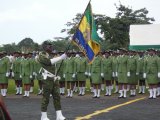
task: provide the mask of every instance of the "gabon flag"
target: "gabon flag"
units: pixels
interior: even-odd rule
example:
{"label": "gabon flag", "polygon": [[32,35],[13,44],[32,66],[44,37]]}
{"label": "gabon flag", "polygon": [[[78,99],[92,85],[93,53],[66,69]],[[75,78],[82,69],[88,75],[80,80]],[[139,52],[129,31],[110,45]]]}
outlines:
{"label": "gabon flag", "polygon": [[100,50],[100,39],[97,33],[96,25],[93,17],[90,1],[89,4],[88,4],[83,16],[82,17],[77,29],[72,39],[72,40],[79,48],[85,55],[88,59],[88,62],[91,63],[92,63],[92,60],[93,62],[95,56],[97,55]]}

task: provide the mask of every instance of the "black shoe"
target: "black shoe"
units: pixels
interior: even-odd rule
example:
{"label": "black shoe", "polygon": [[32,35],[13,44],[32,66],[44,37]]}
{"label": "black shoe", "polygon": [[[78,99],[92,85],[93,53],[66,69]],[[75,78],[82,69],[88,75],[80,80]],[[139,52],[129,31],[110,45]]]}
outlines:
{"label": "black shoe", "polygon": [[97,98],[97,96],[93,96],[92,98]]}
{"label": "black shoe", "polygon": [[78,96],[82,96],[82,94],[78,94]]}
{"label": "black shoe", "polygon": [[124,97],[123,95],[123,99],[126,99],[128,97]]}
{"label": "black shoe", "polygon": [[153,97],[149,97],[148,99],[153,99]]}
{"label": "black shoe", "polygon": [[118,92],[114,92],[114,94],[118,94]]}
{"label": "black shoe", "polygon": [[42,95],[42,92],[41,92],[36,95]]}
{"label": "black shoe", "polygon": [[134,97],[134,95],[130,95],[130,97]]}
{"label": "black shoe", "polygon": [[104,96],[110,96],[108,94],[106,95],[106,93]]}
{"label": "black shoe", "polygon": [[119,95],[118,99],[125,98],[122,96],[120,97]]}

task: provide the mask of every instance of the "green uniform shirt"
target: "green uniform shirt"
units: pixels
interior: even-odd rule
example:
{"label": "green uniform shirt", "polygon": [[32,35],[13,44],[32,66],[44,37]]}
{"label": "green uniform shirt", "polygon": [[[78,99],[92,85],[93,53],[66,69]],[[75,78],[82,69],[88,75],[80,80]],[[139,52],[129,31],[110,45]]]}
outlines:
{"label": "green uniform shirt", "polygon": [[112,70],[113,72],[112,67],[113,62],[112,61],[112,57],[107,57],[109,58],[104,58],[102,61],[102,73],[104,73],[104,80],[112,80]]}
{"label": "green uniform shirt", "polygon": [[145,59],[144,64],[144,69],[147,76],[146,75],[146,79],[148,83],[149,84],[157,84],[159,82],[158,79],[158,74],[160,71],[160,64],[158,56],[154,55],[155,56],[149,56]]}
{"label": "green uniform shirt", "polygon": [[100,56],[96,56],[98,57],[95,57],[94,61],[92,62],[90,70],[91,70],[91,75],[92,83],[95,84],[101,84],[102,82],[101,74],[102,70],[101,72],[102,62],[102,58]]}
{"label": "green uniform shirt", "polygon": [[128,83],[127,72],[127,66],[128,56],[124,55],[120,55],[122,56],[118,56],[117,60],[118,58],[117,62],[118,60],[117,65],[118,79],[118,82],[121,83]]}
{"label": "green uniform shirt", "polygon": [[12,70],[14,73],[14,78],[15,80],[19,80],[20,78],[20,69],[21,61],[22,61],[21,57],[18,57],[18,59],[17,57],[13,63],[13,67]]}

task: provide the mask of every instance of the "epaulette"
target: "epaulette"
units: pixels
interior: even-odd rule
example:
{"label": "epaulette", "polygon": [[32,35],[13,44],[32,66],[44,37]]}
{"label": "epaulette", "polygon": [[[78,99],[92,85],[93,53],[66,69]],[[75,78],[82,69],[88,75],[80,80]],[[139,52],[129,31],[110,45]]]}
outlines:
{"label": "epaulette", "polygon": [[47,58],[49,58],[49,54],[43,51],[44,52],[40,52],[39,55],[39,56]]}

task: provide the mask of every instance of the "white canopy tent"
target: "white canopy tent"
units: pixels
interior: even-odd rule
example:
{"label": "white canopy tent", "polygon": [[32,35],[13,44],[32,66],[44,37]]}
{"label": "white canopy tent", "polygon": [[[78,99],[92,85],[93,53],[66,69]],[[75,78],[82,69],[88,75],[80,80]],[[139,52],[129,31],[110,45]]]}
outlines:
{"label": "white canopy tent", "polygon": [[130,38],[130,44],[129,49],[132,50],[145,50],[150,48],[159,49],[160,49],[160,24],[147,24],[143,25],[131,25],[130,28],[130,34],[129,32]]}

